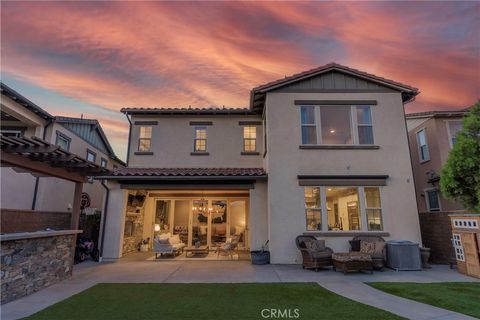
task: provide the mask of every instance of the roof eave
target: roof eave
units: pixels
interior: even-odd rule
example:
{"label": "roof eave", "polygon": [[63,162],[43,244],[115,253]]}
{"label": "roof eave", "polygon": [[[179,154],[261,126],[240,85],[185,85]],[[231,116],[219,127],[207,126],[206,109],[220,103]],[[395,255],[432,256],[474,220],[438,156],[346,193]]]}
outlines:
{"label": "roof eave", "polygon": [[265,180],[269,177],[267,175],[235,176],[228,175],[216,176],[173,176],[151,175],[131,175],[127,176],[113,175],[109,175],[105,176],[96,176],[95,179],[114,180],[136,180],[140,181],[144,180],[161,181],[181,181],[204,180],[208,180],[212,181],[219,180],[217,181],[230,180],[240,181],[243,180]]}

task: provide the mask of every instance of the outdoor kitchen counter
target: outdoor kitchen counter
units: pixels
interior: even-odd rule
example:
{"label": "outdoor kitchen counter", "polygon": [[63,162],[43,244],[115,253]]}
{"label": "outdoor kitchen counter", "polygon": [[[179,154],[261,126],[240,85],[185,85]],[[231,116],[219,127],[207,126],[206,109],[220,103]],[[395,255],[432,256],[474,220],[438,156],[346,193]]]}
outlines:
{"label": "outdoor kitchen counter", "polygon": [[0,235],[0,241],[7,241],[18,240],[29,239],[49,237],[59,236],[70,235],[78,234],[84,232],[81,230],[52,230],[50,231],[44,231],[28,232],[8,233]]}

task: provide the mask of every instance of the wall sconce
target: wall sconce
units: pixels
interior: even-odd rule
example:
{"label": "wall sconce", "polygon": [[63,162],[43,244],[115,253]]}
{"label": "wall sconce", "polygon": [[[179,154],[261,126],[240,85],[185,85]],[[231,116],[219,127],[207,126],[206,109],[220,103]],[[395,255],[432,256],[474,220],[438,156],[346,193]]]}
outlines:
{"label": "wall sconce", "polygon": [[160,231],[160,225],[159,224],[155,224],[154,229],[156,232]]}

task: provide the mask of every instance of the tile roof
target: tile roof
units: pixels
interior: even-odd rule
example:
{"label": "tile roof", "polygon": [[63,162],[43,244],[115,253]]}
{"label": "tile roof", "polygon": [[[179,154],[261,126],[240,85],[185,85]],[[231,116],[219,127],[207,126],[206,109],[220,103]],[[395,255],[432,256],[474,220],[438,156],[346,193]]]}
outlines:
{"label": "tile roof", "polygon": [[347,72],[359,76],[386,83],[397,87],[401,87],[408,90],[413,91],[418,91],[418,89],[414,87],[405,84],[381,77],[356,69],[345,66],[333,62],[328,64],[299,73],[280,79],[270,82],[256,87],[251,91],[261,91],[275,87],[305,78],[318,73],[325,72],[329,71],[334,69]]}
{"label": "tile roof", "polygon": [[118,168],[112,173],[110,177],[183,177],[263,177],[267,175],[263,168],[137,168],[127,167],[125,168]]}
{"label": "tile roof", "polygon": [[466,115],[468,112],[469,108],[465,109],[457,110],[435,111],[431,111],[412,113],[406,114],[406,118],[409,119],[419,118],[440,117],[460,117]]}
{"label": "tile roof", "polygon": [[223,114],[254,114],[249,108],[231,108],[221,107],[223,108],[215,107],[202,108],[182,107],[168,107],[162,108],[158,107],[152,108],[142,108],[131,107],[127,108],[123,108],[119,111],[126,114],[206,114],[210,115]]}

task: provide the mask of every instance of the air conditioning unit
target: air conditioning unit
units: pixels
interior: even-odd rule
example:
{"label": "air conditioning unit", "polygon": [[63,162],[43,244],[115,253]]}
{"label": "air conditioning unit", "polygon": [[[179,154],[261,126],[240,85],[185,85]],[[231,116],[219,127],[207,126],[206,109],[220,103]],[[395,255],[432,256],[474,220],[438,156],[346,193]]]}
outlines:
{"label": "air conditioning unit", "polygon": [[397,271],[404,271],[421,270],[422,268],[420,251],[419,244],[410,241],[402,240],[391,240],[387,242],[387,267],[388,267]]}

